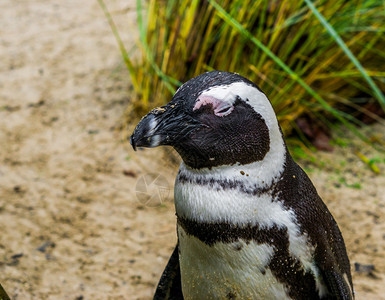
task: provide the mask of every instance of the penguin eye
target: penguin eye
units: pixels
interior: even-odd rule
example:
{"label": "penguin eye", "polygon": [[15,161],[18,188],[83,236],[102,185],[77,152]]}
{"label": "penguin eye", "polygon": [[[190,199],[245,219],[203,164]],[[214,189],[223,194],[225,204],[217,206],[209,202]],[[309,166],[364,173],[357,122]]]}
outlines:
{"label": "penguin eye", "polygon": [[223,117],[228,115],[232,112],[234,108],[233,105],[232,105],[228,103],[222,102],[219,106],[214,109],[214,113],[216,116]]}
{"label": "penguin eye", "polygon": [[210,108],[210,111],[214,113],[214,115],[219,117],[223,117],[228,115],[233,111],[234,107],[232,103],[218,99],[212,96],[200,96],[193,109],[193,111],[199,110],[200,111]]}

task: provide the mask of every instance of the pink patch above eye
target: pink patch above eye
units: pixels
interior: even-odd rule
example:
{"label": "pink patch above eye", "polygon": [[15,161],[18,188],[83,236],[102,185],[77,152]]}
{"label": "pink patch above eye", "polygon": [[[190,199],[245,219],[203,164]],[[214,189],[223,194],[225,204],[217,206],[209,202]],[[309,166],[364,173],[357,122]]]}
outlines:
{"label": "pink patch above eye", "polygon": [[215,115],[221,117],[228,115],[232,112],[234,108],[232,104],[218,99],[214,97],[210,96],[204,96],[204,95],[199,97],[193,109],[193,111],[200,109],[203,106],[207,105],[211,105],[213,109]]}

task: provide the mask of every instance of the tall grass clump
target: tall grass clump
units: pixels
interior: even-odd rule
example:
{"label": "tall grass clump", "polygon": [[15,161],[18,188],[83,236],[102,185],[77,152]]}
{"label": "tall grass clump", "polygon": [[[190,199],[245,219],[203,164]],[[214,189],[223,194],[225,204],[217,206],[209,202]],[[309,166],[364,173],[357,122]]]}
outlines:
{"label": "tall grass clump", "polygon": [[359,134],[354,125],[360,125],[360,116],[365,113],[375,120],[385,106],[385,98],[383,94],[385,87],[385,6],[382,0],[368,0],[302,1],[268,0],[253,1],[249,0],[202,0],[138,1],[137,4],[141,59],[133,62],[126,56],[137,99],[134,103],[134,112],[141,114],[156,106],[168,102],[176,88],[183,82],[203,72],[215,69],[239,73],[255,82],[268,96],[274,107],[283,130],[287,133],[298,129],[296,121],[299,117],[306,115],[316,122],[321,122],[332,128],[335,119]]}

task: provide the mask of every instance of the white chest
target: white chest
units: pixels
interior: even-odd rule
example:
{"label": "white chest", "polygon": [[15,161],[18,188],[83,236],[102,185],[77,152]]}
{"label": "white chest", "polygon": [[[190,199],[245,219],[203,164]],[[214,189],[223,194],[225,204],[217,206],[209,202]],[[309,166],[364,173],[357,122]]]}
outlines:
{"label": "white chest", "polygon": [[219,243],[209,246],[192,236],[187,235],[183,228],[179,227],[178,232],[180,252],[180,265],[182,284],[182,289],[185,299],[289,299],[284,286],[276,280],[269,268],[267,267],[275,251],[272,246],[264,244],[259,245],[254,242],[247,243],[241,240],[229,244]]}
{"label": "white chest", "polygon": [[[284,285],[276,280],[268,266],[275,250],[272,245],[251,241],[247,243],[241,239],[235,242],[229,243],[216,242],[210,246],[193,235],[189,235],[179,226],[178,233],[180,252],[180,262],[182,281],[182,289],[186,299],[231,299],[288,299],[287,292]],[[267,230],[274,228],[287,231],[288,249],[290,256],[300,262],[306,272],[311,272],[316,280],[316,286],[321,296],[327,292],[318,269],[313,260],[314,249],[306,234],[301,234],[299,225],[294,211],[285,207],[278,197],[273,199],[269,192],[257,195],[235,188],[226,188],[213,181],[196,183],[177,179],[175,187],[175,201],[177,216],[200,223],[213,223],[230,224],[241,227],[246,226],[256,226],[262,230]]]}

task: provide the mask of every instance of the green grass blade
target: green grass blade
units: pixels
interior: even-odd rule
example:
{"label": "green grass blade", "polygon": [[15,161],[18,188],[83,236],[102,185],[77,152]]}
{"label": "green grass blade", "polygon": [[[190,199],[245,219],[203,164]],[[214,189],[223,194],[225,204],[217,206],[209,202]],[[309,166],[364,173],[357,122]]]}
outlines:
{"label": "green grass blade", "polygon": [[131,77],[132,83],[136,93],[140,93],[140,88],[137,80],[136,75],[135,69],[133,64],[129,58],[129,55],[125,47],[123,42],[120,37],[119,33],[115,24],[103,0],[98,0],[98,2],[102,9],[107,19],[111,29],[114,35],[119,47],[121,54],[129,72]]}
{"label": "green grass blade", "polygon": [[328,32],[335,40],[341,48],[357,68],[373,90],[383,109],[385,112],[385,97],[381,91],[374,82],[370,76],[369,76],[364,68],[358,60],[346,45],[342,39],[330,24],[326,20],[323,16],[313,4],[310,0],[304,0],[313,13],[318,19],[326,29]]}
{"label": "green grass blade", "polygon": [[182,83],[174,78],[167,75],[162,71],[156,63],[151,53],[151,51],[147,42],[146,37],[146,32],[147,28],[144,24],[142,16],[142,9],[141,0],[137,0],[137,6],[138,24],[140,32],[140,39],[145,51],[146,57],[153,69],[160,78],[162,78],[163,82],[167,88],[171,93],[175,93],[175,87],[173,86],[180,86]]}
{"label": "green grass blade", "polygon": [[259,48],[268,56],[279,66],[295,81],[301,85],[313,98],[317,100],[324,109],[329,112],[342,123],[364,141],[369,142],[368,138],[359,132],[356,127],[355,127],[344,118],[342,116],[340,112],[333,108],[317,93],[296,73],[289,67],[278,57],[268,48],[261,42],[257,39],[237,21],[222,8],[218,3],[213,0],[207,0],[218,12],[221,18],[227,23],[247,38]]}

